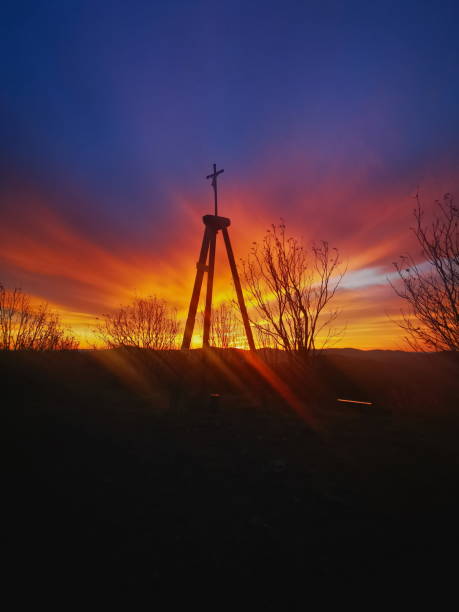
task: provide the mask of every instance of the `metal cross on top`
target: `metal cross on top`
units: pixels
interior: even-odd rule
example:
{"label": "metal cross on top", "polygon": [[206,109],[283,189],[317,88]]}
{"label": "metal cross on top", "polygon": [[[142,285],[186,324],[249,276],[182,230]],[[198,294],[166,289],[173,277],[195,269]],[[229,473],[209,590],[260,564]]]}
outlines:
{"label": "metal cross on top", "polygon": [[214,190],[214,200],[215,212],[215,216],[218,216],[218,211],[217,190],[217,176],[224,172],[224,169],[218,170],[217,172],[216,165],[214,162],[213,167],[213,173],[209,175],[207,175],[206,179],[212,179],[212,183],[211,183]]}

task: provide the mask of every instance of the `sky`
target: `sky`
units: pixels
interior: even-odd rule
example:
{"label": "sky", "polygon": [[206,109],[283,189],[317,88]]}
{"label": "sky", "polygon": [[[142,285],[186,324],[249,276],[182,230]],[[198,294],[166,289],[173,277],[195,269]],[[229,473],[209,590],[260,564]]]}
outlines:
{"label": "sky", "polygon": [[[97,317],[129,302],[135,295],[159,295],[186,316],[203,229],[201,215],[212,212],[212,191],[205,178],[214,162],[226,170],[220,180],[220,213],[232,219],[230,232],[237,259],[246,257],[253,241],[260,241],[268,227],[284,218],[288,233],[309,243],[325,240],[338,249],[347,271],[335,300],[345,332],[338,345],[362,348],[403,348],[402,334],[396,323],[402,305],[387,281],[395,276],[393,264],[402,253],[420,254],[411,232],[416,192],[428,211],[445,192],[457,193],[459,178],[459,51],[457,2],[303,2],[291,0],[242,2],[78,0],[2,2],[0,89],[0,284],[20,288],[59,311],[65,324],[72,327],[85,346],[91,344]],[[215,303],[232,296],[222,241],[218,244]]]}

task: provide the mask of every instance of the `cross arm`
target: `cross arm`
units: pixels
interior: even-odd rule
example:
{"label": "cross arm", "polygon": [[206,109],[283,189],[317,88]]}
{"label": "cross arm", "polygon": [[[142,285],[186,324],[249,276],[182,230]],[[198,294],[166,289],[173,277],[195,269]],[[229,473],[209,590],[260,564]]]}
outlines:
{"label": "cross arm", "polygon": [[224,169],[222,169],[218,171],[206,176],[206,179],[214,178],[220,174],[224,172]]}

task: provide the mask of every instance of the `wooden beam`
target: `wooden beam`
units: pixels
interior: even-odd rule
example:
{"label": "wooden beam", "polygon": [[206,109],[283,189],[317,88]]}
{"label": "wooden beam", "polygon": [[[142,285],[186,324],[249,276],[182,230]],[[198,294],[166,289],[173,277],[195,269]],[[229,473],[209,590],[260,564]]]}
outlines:
{"label": "wooden beam", "polygon": [[209,261],[208,266],[207,287],[204,319],[203,342],[203,346],[207,348],[210,344],[211,316],[213,284],[215,261],[216,239],[216,231],[208,229],[210,236]]}
{"label": "wooden beam", "polygon": [[206,262],[210,239],[210,232],[206,226],[204,234],[199,259],[196,265],[197,269],[194,286],[191,299],[181,348],[186,349],[190,348],[195,322],[204,272],[206,271]]}
{"label": "wooden beam", "polygon": [[242,289],[234,256],[227,228],[223,226],[222,231],[226,247],[229,262],[237,295],[239,305],[247,338],[248,343],[250,350],[255,351],[255,344],[253,338],[252,330],[250,326],[248,315],[243,295]]}

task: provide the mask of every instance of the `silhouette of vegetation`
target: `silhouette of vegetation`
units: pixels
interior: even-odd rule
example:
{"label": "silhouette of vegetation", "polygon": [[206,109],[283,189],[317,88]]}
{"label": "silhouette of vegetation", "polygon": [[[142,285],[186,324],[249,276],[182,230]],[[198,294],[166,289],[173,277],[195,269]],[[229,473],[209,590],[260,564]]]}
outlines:
{"label": "silhouette of vegetation", "polygon": [[278,344],[275,338],[269,332],[265,331],[265,327],[260,326],[255,327],[255,332],[256,344],[258,348],[263,349],[274,349],[278,348]]}
{"label": "silhouette of vegetation", "polygon": [[277,346],[291,353],[313,354],[317,349],[324,348],[339,332],[332,326],[338,315],[338,310],[330,310],[329,306],[343,277],[344,272],[340,271],[340,261],[337,249],[329,247],[328,242],[324,241],[314,245],[309,252],[298,239],[286,236],[286,226],[283,222],[279,226],[273,225],[267,232],[261,244],[255,242],[247,259],[243,263],[243,276],[250,303],[258,317],[251,319],[263,347]]}
{"label": "silhouette of vegetation", "polygon": [[79,342],[72,336],[67,334],[66,330],[62,327],[59,315],[51,311],[47,304],[32,305],[30,297],[19,289],[8,290],[0,284],[0,350],[6,351],[17,350],[32,350],[37,351],[60,350],[70,350],[78,348]]}
{"label": "silhouette of vegetation", "polygon": [[[211,315],[210,342],[211,346],[224,349],[245,346],[247,345],[244,328],[237,311],[238,305],[230,301],[224,301],[216,307],[212,308]],[[202,311],[201,315],[202,323],[204,323],[204,314]]]}
{"label": "silhouette of vegetation", "polygon": [[176,311],[169,306],[166,301],[155,296],[150,296],[145,298],[137,297],[128,306],[122,306],[113,313],[103,315],[97,328],[96,332],[109,348],[131,347],[164,350],[177,348],[177,336],[179,332],[179,325]]}
{"label": "silhouette of vegetation", "polygon": [[459,209],[455,206],[451,194],[445,194],[442,201],[437,201],[437,214],[429,226],[424,221],[424,214],[418,194],[416,198],[417,206],[414,211],[415,225],[412,230],[421,249],[423,261],[418,263],[409,255],[400,256],[400,261],[394,263],[401,284],[391,284],[397,295],[407,303],[408,311],[403,313],[403,320],[399,325],[406,333],[406,342],[415,350],[439,351],[444,350],[459,351]]}

